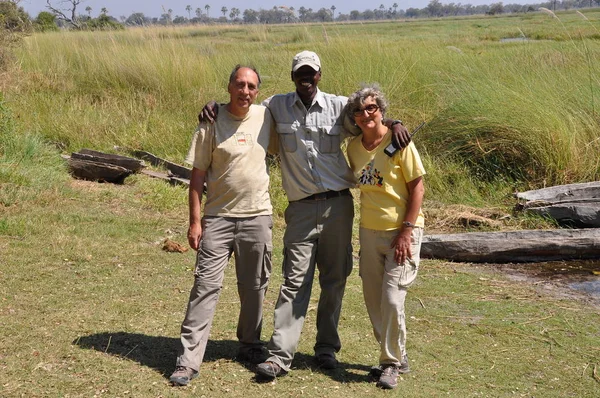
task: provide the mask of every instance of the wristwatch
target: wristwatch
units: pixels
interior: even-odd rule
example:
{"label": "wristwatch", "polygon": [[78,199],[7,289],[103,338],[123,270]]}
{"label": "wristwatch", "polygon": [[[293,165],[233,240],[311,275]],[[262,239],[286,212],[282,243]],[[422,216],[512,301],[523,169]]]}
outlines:
{"label": "wristwatch", "polygon": [[394,120],[391,124],[392,127],[397,124],[399,124],[403,125],[403,124],[402,120],[396,119],[398,120]]}
{"label": "wristwatch", "polygon": [[410,228],[416,227],[416,225],[408,221],[403,221],[402,225],[405,227]]}

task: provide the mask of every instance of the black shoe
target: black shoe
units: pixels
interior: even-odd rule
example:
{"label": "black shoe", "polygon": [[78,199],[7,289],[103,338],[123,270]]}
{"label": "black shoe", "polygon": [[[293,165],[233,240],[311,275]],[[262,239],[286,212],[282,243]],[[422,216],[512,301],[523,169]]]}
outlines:
{"label": "black shoe", "polygon": [[383,369],[381,365],[374,365],[376,366],[372,366],[370,370],[369,375],[373,380],[374,381],[378,381],[383,371]]}
{"label": "black shoe", "polygon": [[178,366],[174,372],[170,377],[169,380],[173,386],[186,386],[190,381],[198,376],[198,372],[190,368],[182,366]]}
{"label": "black shoe", "polygon": [[333,354],[319,354],[314,357],[315,362],[318,367],[322,369],[329,370],[335,369],[338,365],[338,361],[337,360]]}
{"label": "black shoe", "polygon": [[241,349],[238,351],[237,358],[239,361],[246,362],[257,365],[265,361],[267,357],[265,350],[261,347],[252,347],[247,349]]}
{"label": "black shoe", "polygon": [[277,363],[270,361],[266,361],[258,365],[256,370],[257,374],[266,378],[272,379],[281,376],[285,375],[287,372],[280,367]]}

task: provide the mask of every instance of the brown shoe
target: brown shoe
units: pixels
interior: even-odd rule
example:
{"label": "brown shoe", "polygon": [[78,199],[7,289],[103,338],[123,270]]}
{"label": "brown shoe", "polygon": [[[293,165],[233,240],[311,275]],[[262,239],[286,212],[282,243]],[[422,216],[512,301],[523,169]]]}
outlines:
{"label": "brown shoe", "polygon": [[190,381],[198,376],[198,372],[190,368],[182,366],[178,366],[174,372],[170,377],[169,380],[173,386],[186,386]]}
{"label": "brown shoe", "polygon": [[258,365],[256,370],[258,375],[271,379],[281,376],[285,375],[287,372],[280,367],[277,363],[271,361],[267,361]]}

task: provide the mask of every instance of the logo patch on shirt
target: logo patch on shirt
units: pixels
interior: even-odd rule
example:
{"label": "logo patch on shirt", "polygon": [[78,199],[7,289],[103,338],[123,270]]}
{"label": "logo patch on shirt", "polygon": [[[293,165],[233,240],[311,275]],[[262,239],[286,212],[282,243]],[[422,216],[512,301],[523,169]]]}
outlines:
{"label": "logo patch on shirt", "polygon": [[239,133],[236,134],[236,139],[237,145],[241,146],[245,146],[252,145],[253,143],[251,134]]}
{"label": "logo patch on shirt", "polygon": [[383,178],[380,173],[381,172],[374,167],[374,159],[372,159],[370,163],[363,169],[361,170],[361,174],[358,180],[359,184],[364,185],[374,185],[382,188],[383,182]]}

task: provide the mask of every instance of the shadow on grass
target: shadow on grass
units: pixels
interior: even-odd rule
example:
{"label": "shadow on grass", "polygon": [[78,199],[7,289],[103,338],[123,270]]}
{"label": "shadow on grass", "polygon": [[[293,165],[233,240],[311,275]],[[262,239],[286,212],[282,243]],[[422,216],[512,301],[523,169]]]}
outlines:
{"label": "shadow on grass", "polygon": [[[73,343],[81,348],[96,350],[107,354],[134,361],[144,366],[157,370],[167,379],[174,370],[180,342],[179,338],[175,338],[159,336],[151,336],[138,333],[118,332],[105,332],[86,336],[79,336]],[[226,340],[209,340],[203,362],[209,362],[221,359],[235,359],[239,345],[238,341]]]}
{"label": "shadow on grass", "polygon": [[[296,353],[292,365],[291,372],[299,370],[309,370],[312,372],[320,373],[329,377],[333,380],[340,383],[363,383],[372,381],[369,374],[371,367],[366,365],[343,362],[339,362],[337,368],[330,370],[324,370],[314,363],[314,356],[302,353]],[[254,381],[261,383],[271,381],[260,376],[256,376]]]}
{"label": "shadow on grass", "polygon": [[[74,340],[73,344],[84,349],[90,349],[137,362],[142,365],[157,370],[166,378],[173,372],[180,342],[179,338],[175,338],[159,336],[151,336],[139,333],[117,332],[106,332],[85,336],[81,336]],[[370,366],[340,362],[337,368],[332,370],[320,369],[314,362],[312,354],[296,353],[291,371],[305,369],[329,376],[332,380],[343,383],[361,383],[370,381]],[[221,359],[236,360],[236,356],[239,345],[238,341],[228,340],[209,340],[203,362],[211,362]],[[254,372],[256,366],[244,363],[240,363],[247,369]],[[260,382],[268,381],[259,377],[254,380]]]}

